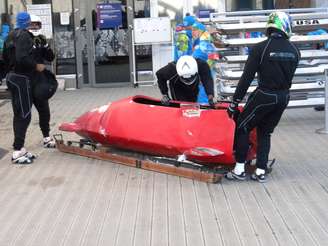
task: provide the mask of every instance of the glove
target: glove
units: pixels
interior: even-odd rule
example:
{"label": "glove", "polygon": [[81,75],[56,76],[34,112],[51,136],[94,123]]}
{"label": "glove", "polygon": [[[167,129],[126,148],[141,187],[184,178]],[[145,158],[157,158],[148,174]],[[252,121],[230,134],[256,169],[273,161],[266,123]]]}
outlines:
{"label": "glove", "polygon": [[232,101],[227,109],[227,111],[229,118],[234,118],[234,117],[239,110],[238,109],[238,102],[233,101],[233,103]]}
{"label": "glove", "polygon": [[161,103],[166,106],[168,106],[170,103],[170,99],[168,95],[163,95],[162,100],[161,98]]}
{"label": "glove", "polygon": [[210,107],[211,108],[215,109],[215,103],[213,99],[213,98],[209,99],[208,98],[208,102]]}
{"label": "glove", "polygon": [[34,43],[37,48],[47,48],[48,46],[48,44],[45,36],[40,34],[40,35],[34,37]]}
{"label": "glove", "polygon": [[40,40],[41,44],[41,47],[46,48],[49,46],[47,42],[47,40],[45,36],[43,35],[39,35]]}

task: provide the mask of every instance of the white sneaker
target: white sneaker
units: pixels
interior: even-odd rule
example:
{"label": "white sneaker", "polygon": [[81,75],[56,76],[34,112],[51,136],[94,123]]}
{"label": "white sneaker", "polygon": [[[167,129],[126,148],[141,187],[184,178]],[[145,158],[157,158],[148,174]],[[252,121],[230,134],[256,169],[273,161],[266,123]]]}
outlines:
{"label": "white sneaker", "polygon": [[43,144],[44,148],[56,148],[56,144],[55,140],[50,137],[47,137],[43,138]]}
{"label": "white sneaker", "polygon": [[25,148],[22,148],[22,149],[18,151],[14,151],[12,157],[12,163],[17,164],[32,164],[34,159],[36,158],[36,156],[29,152],[27,152]]}

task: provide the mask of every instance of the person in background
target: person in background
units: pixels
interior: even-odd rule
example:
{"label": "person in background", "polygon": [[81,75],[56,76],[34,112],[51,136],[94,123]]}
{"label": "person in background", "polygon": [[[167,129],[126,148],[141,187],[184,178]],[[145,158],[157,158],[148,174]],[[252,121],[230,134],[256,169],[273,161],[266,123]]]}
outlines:
{"label": "person in background", "polygon": [[[195,59],[191,56],[181,56],[177,62],[171,62],[167,65],[158,70],[156,73],[158,80],[158,85],[162,95],[162,99],[161,101],[163,105],[169,105],[171,99],[176,100],[190,102],[196,102],[199,90],[198,86],[200,82],[204,85],[210,106],[214,107],[213,94],[214,96],[214,89],[213,80],[211,76],[209,67],[207,63],[199,59]],[[169,88],[167,83],[169,80]],[[171,96],[169,96],[169,90]]]}
{"label": "person in background", "polygon": [[10,31],[10,26],[7,24],[2,24],[1,28],[0,43],[0,86],[2,82],[2,80],[6,75],[6,67],[3,58],[3,52],[5,40],[6,40]]}
{"label": "person in background", "polygon": [[37,71],[41,72],[45,69],[45,65],[37,62],[34,58],[33,53],[33,35],[27,30],[30,25],[31,20],[30,15],[26,12],[19,12],[16,17],[16,29],[10,32],[4,46],[4,59],[9,72],[6,77],[7,86],[12,96],[12,105],[14,116],[13,120],[14,140],[13,147],[12,162],[18,164],[31,164],[36,157],[36,156],[29,152],[24,148],[26,132],[31,120],[32,95],[31,84],[33,77],[33,73]]}
{"label": "person in background", "polygon": [[176,62],[181,56],[186,55],[191,55],[193,51],[193,47],[192,46],[193,42],[192,37],[192,26],[195,22],[196,21],[196,17],[190,15],[186,15],[183,20],[183,23],[176,26],[175,35],[174,59]]}
{"label": "person in background", "polygon": [[[207,32],[206,27],[202,23],[196,22],[195,22],[192,27],[193,45],[193,51],[192,55],[194,58],[202,60],[208,63],[209,66],[211,71],[211,75],[213,79],[213,81],[216,77],[215,64],[218,59],[218,54],[216,53],[216,49],[212,41],[211,35]],[[204,87],[200,83],[199,93],[197,101],[201,103],[208,103],[206,95],[204,89]]]}
{"label": "person in background", "polygon": [[[28,29],[33,35],[33,40],[34,44],[32,53],[35,60],[38,64],[45,64],[45,62],[51,62],[54,60],[55,56],[53,51],[48,44],[45,36],[41,34],[42,24],[40,17],[35,15],[31,15],[31,23]],[[38,97],[36,93],[32,93],[33,95],[33,103],[37,110],[39,115],[39,124],[43,137],[43,146],[46,148],[55,148],[55,142],[50,136],[50,114],[49,101],[43,97]],[[35,88],[40,86],[41,80],[46,78],[38,71],[35,71],[33,75],[32,84],[32,92],[34,92],[39,88]],[[46,70],[41,72],[42,73],[46,73]]]}
{"label": "person in background", "polygon": [[257,150],[256,169],[251,178],[260,182],[265,182],[268,158],[270,150],[271,140],[271,136],[289,102],[289,90],[291,86],[293,77],[300,59],[300,53],[296,46],[289,41],[289,37],[291,33],[291,21],[289,16],[283,12],[274,12],[269,15],[267,25],[266,34],[268,38],[266,40],[255,45],[251,50],[233,97],[233,101],[230,105],[227,110],[229,117],[234,117],[238,111],[238,105],[244,97],[248,89],[256,74],[258,75],[258,86],[254,92],[250,95],[243,110],[237,118],[235,141],[235,152],[236,164],[234,168],[231,172],[227,173],[226,178],[232,180],[246,180],[245,163],[249,147],[249,135],[252,129],[257,128]]}

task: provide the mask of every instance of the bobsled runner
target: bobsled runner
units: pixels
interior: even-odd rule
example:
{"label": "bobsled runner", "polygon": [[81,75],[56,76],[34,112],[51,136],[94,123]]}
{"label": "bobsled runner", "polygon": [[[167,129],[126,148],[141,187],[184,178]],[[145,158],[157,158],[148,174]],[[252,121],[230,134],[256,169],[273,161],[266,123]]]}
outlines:
{"label": "bobsled runner", "polygon": [[[214,109],[206,105],[200,105],[196,103],[173,101],[167,106],[162,105],[160,100],[145,96],[134,96],[125,98],[94,109],[84,114],[71,123],[64,123],[60,125],[59,129],[63,131],[74,132],[83,138],[83,141],[78,143],[76,147],[80,147],[87,143],[91,144],[93,151],[99,146],[104,147],[115,148],[144,154],[161,159],[172,160],[176,160],[176,163],[187,163],[216,169],[223,166],[230,168],[235,162],[233,151],[235,124],[234,120],[229,118],[226,111],[228,104],[227,102],[218,102]],[[256,135],[254,130],[250,136],[250,147],[248,155],[248,160],[254,159],[256,151]],[[77,150],[75,146],[75,153],[96,158],[93,153],[85,154]],[[67,149],[70,146],[66,146],[65,152],[74,152]]]}

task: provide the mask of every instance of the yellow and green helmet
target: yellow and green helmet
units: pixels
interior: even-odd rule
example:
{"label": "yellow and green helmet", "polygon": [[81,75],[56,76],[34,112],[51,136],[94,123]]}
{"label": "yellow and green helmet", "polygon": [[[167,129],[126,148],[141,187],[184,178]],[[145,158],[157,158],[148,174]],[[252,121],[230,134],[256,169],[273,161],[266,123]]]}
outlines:
{"label": "yellow and green helmet", "polygon": [[266,27],[267,29],[267,34],[269,34],[271,28],[277,29],[280,31],[281,31],[287,35],[287,37],[290,37],[292,32],[292,22],[291,18],[288,14],[284,12],[276,11],[277,12],[273,12],[269,15]]}

